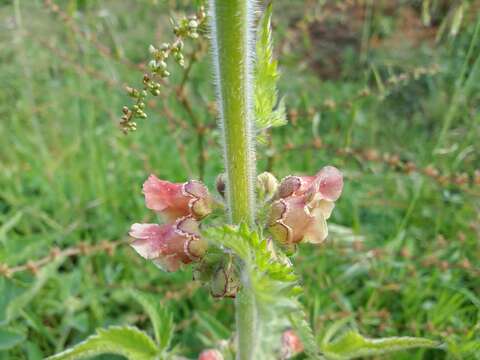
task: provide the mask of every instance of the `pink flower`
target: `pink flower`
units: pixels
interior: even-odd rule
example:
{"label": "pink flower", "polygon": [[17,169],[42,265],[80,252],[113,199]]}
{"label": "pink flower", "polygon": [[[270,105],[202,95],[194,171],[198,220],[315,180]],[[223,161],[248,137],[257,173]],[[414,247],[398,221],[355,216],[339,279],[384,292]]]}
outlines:
{"label": "pink flower", "polygon": [[203,352],[199,355],[198,360],[223,360],[224,358],[222,354],[217,350],[213,349],[208,349],[203,351],[201,351]]}
{"label": "pink flower", "polygon": [[187,264],[201,259],[206,251],[207,245],[205,241],[199,237],[198,222],[191,217],[181,217],[173,224],[160,225],[156,224],[132,224],[129,234],[135,239],[131,244],[132,248],[139,254],[146,259],[152,260],[161,268],[167,271],[175,271],[179,269],[182,264]]}
{"label": "pink flower", "polygon": [[304,347],[299,337],[293,330],[290,329],[285,331],[282,335],[281,344],[282,344],[281,349],[283,359],[287,359],[293,357],[298,354],[304,351]]}
{"label": "pink flower", "polygon": [[282,180],[278,190],[278,198],[286,198],[292,196],[298,196],[308,194],[318,194],[324,199],[331,201],[336,201],[341,194],[343,186],[343,177],[341,172],[336,168],[332,166],[325,166],[314,176],[288,176]]}
{"label": "pink flower", "polygon": [[282,244],[287,245],[297,244],[302,241],[318,244],[325,240],[328,234],[328,230],[326,220],[329,218],[334,207],[334,201],[337,200],[341,193],[343,185],[343,178],[341,173],[335,167],[327,166],[322,169],[316,176],[310,177],[289,176],[283,180],[279,187],[277,195],[278,200],[272,204],[268,225],[273,237]]}
{"label": "pink flower", "polygon": [[192,215],[195,219],[199,220],[211,213],[211,209],[212,199],[207,189],[203,183],[193,180],[183,183],[173,183],[158,179],[155,175],[150,175],[143,185],[143,191],[145,198],[147,208],[163,214],[167,220],[172,220],[184,216]]}

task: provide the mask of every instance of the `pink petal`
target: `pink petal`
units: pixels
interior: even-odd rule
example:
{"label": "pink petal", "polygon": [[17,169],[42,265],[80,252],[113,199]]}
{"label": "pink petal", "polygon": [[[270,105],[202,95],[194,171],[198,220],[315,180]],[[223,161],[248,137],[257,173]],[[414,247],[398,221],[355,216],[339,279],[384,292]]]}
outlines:
{"label": "pink petal", "polygon": [[282,342],[282,358],[287,359],[292,357],[304,351],[304,347],[298,335],[294,331],[290,329],[285,331],[282,335],[281,344]]}
{"label": "pink petal", "polygon": [[161,226],[157,224],[139,224],[137,223],[132,225],[129,234],[132,237],[137,239],[131,243],[132,248],[134,248],[137,253],[146,259],[153,259],[159,257],[165,247],[165,236],[169,229],[168,225]]}
{"label": "pink petal", "polygon": [[145,195],[146,205],[149,209],[161,212],[174,204],[178,195],[181,191],[182,184],[177,184],[162,180],[158,179],[155,175],[150,175],[143,185],[143,192]]}
{"label": "pink petal", "polygon": [[143,192],[145,195],[146,206],[150,209],[161,213],[169,220],[174,220],[184,216],[193,215],[196,219],[200,219],[208,215],[211,211],[211,206],[212,200],[206,187],[200,182],[192,180],[185,183],[173,183],[159,179],[153,175],[150,175],[143,185]]}
{"label": "pink petal", "polygon": [[174,224],[159,225],[155,224],[133,224],[129,234],[135,239],[131,244],[132,248],[144,258],[152,260],[161,268],[168,271],[175,271],[183,264],[187,264],[201,259],[206,252],[207,244],[204,240],[199,237],[198,222],[190,217],[179,218]]}
{"label": "pink petal", "polygon": [[327,224],[326,219],[323,215],[323,210],[319,208],[315,208],[312,212],[314,219],[305,230],[303,240],[308,243],[316,244],[320,244],[327,238],[328,234],[328,228]]}
{"label": "pink petal", "polygon": [[294,244],[300,242],[304,236],[306,230],[314,219],[306,205],[305,198],[303,197],[290,197],[286,199],[281,199],[277,201],[272,205],[272,209],[270,214],[269,225],[270,230],[278,242],[285,244]]}
{"label": "pink petal", "polygon": [[209,350],[205,350],[199,355],[198,360],[223,360],[224,358],[222,354],[217,350],[213,349],[207,349]]}
{"label": "pink petal", "polygon": [[182,263],[179,258],[173,255],[169,255],[169,256],[160,257],[156,259],[153,260],[154,264],[161,270],[167,272],[172,272],[176,271],[180,269],[182,265]]}
{"label": "pink petal", "polygon": [[340,196],[342,192],[343,186],[343,176],[341,172],[336,168],[332,166],[326,166],[317,173],[315,181],[316,190],[323,195],[323,198],[332,201],[336,201]]}

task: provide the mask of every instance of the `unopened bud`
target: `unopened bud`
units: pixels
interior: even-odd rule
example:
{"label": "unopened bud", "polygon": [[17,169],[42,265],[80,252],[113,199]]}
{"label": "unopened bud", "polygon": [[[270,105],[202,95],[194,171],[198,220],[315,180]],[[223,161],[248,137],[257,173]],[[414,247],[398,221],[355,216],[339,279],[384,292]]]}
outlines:
{"label": "unopened bud", "polygon": [[219,194],[224,198],[225,198],[226,184],[226,177],[225,173],[224,173],[217,175],[216,184],[216,188]]}
{"label": "unopened bud", "polygon": [[214,349],[209,349],[202,351],[202,352],[199,356],[198,360],[224,360],[224,358],[223,356],[218,350]]}
{"label": "unopened bud", "polygon": [[157,64],[158,68],[162,69],[163,70],[167,68],[167,64],[163,61],[159,61]]}
{"label": "unopened bud", "polygon": [[155,71],[157,67],[157,62],[155,60],[151,60],[148,65],[151,70],[151,71]]}
{"label": "unopened bud", "polygon": [[211,281],[210,285],[210,289],[212,296],[218,298],[222,297],[226,297],[235,298],[239,290],[240,286],[240,280],[233,266],[230,262],[229,264],[220,266],[215,273]]}
{"label": "unopened bud", "polygon": [[279,185],[278,181],[274,175],[268,172],[263,172],[262,174],[258,175],[257,180],[257,186],[259,197],[265,199],[267,201],[271,199],[275,194],[277,190]]}
{"label": "unopened bud", "polygon": [[281,342],[282,359],[288,359],[293,357],[299,354],[304,351],[304,347],[299,337],[294,331],[290,329],[285,331],[282,335]]}

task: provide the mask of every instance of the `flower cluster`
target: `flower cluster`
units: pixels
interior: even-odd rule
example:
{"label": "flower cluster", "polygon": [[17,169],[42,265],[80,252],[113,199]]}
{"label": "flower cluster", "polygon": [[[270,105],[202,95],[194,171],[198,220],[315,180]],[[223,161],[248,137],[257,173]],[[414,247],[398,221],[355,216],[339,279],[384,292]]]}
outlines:
{"label": "flower cluster", "polygon": [[[152,174],[143,184],[146,207],[162,215],[167,224],[133,224],[130,230],[130,235],[134,240],[131,245],[142,257],[151,260],[165,271],[177,271],[182,265],[203,260],[195,270],[194,274],[196,279],[210,283],[210,289],[213,297],[235,297],[240,287],[236,270],[231,261],[231,256],[218,257],[218,250],[212,260],[205,256],[207,249],[207,241],[200,236],[199,222],[212,212],[213,199],[203,183],[193,180],[183,183],[173,183],[159,179]],[[331,166],[325,166],[314,176],[288,176],[279,183],[271,173],[264,173],[258,176],[257,191],[267,217],[266,225],[275,243],[285,249],[293,250],[299,242],[320,243],[327,237],[328,231],[326,221],[330,216],[334,207],[334,203],[340,196],[343,186],[343,177],[339,170]],[[217,180],[217,189],[222,196],[225,187],[224,179],[221,175]],[[273,253],[276,252],[270,240]]]}
{"label": "flower cluster", "polygon": [[167,222],[163,225],[155,224],[132,224],[129,234],[135,239],[131,245],[142,257],[151,260],[161,268],[167,271],[176,271],[183,265],[200,260],[205,254],[207,247],[206,241],[200,237],[199,228],[199,221],[211,213],[212,199],[206,187],[200,182],[193,180],[183,183],[173,183],[161,180],[152,174],[143,185],[143,191],[147,208],[155,211],[163,216]]}
{"label": "flower cluster", "polygon": [[175,40],[171,42],[166,42],[157,47],[153,45],[149,45],[149,51],[151,58],[148,63],[149,73],[145,73],[143,77],[143,86],[140,90],[129,86],[126,87],[127,94],[133,99],[135,103],[132,107],[124,106],[122,112],[120,123],[121,130],[126,134],[131,131],[135,131],[137,127],[136,119],[146,119],[145,104],[148,95],[159,96],[161,92],[162,84],[165,84],[164,80],[170,76],[168,68],[168,61],[171,57],[180,67],[185,68],[184,51],[184,42],[188,39],[198,39],[201,27],[206,23],[206,12],[202,5],[196,14],[181,19],[179,23],[174,25],[173,32],[175,36]]}

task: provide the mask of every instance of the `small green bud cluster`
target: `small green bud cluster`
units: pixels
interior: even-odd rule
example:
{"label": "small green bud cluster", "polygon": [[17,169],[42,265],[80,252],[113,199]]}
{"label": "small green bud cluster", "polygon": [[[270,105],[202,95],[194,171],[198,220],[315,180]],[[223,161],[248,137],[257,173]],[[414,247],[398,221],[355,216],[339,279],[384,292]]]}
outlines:
{"label": "small green bud cluster", "polygon": [[153,58],[149,62],[149,68],[152,73],[161,77],[162,78],[166,78],[170,76],[170,73],[167,69],[167,61],[171,54],[175,61],[182,67],[184,67],[184,57],[182,51],[184,44],[182,38],[178,37],[176,41],[172,44],[168,43],[162,43],[158,49],[152,45],[149,46],[149,51]]}
{"label": "small green bud cluster", "polygon": [[176,37],[175,41],[171,43],[166,42],[157,47],[153,45],[148,46],[151,57],[148,66],[150,73],[144,75],[143,80],[143,89],[138,89],[130,87],[126,89],[129,96],[135,100],[135,104],[131,108],[124,106],[122,110],[123,114],[120,123],[120,127],[125,134],[131,131],[135,131],[137,127],[136,119],[146,119],[147,115],[144,110],[146,98],[149,94],[153,96],[159,96],[161,92],[161,81],[170,76],[167,60],[172,57],[178,65],[183,68],[185,64],[183,52],[184,46],[184,40],[188,38],[197,39],[199,36],[198,30],[206,22],[206,15],[203,5],[196,14],[182,19],[178,24],[173,23],[174,27],[173,31]]}
{"label": "small green bud cluster", "polygon": [[199,37],[198,30],[200,26],[204,24],[206,18],[206,14],[203,5],[196,14],[189,17],[186,17],[181,20],[180,23],[174,26],[174,32],[176,36],[182,38],[189,37],[195,39]]}
{"label": "small green bud cluster", "polygon": [[[131,131],[136,131],[137,123],[133,120],[137,118],[146,119],[147,115],[144,110],[145,108],[145,99],[148,95],[147,90],[149,87],[150,80],[147,74],[144,77],[144,89],[140,90],[127,86],[126,90],[129,96],[135,99],[135,104],[130,108],[125,105],[122,109],[122,113],[120,124],[122,130],[125,134]],[[158,96],[159,91],[157,87],[154,88],[158,91]],[[154,93],[151,91],[152,95]]]}

